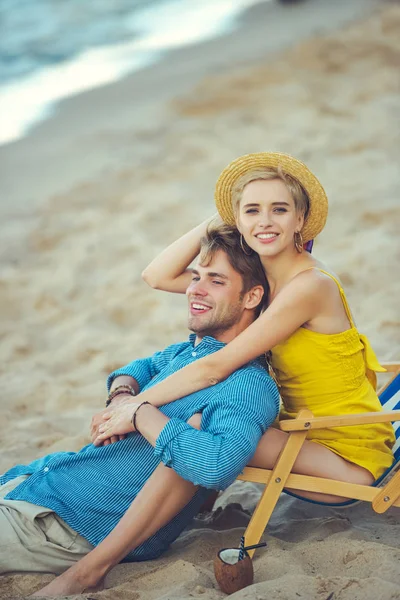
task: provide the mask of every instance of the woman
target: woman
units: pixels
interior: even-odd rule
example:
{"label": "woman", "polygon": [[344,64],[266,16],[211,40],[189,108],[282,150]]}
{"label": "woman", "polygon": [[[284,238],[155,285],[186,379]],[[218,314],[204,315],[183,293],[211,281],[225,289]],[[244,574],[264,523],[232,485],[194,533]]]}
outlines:
{"label": "woman", "polygon": [[[98,444],[111,437],[133,431],[132,418],[136,410],[139,418],[144,401],[159,406],[219,382],[245,363],[265,353],[279,384],[283,404],[280,418],[294,417],[301,408],[310,409],[316,416],[379,411],[381,406],[375,392],[375,371],[382,371],[366,338],[358,333],[340,283],[330,271],[303,249],[305,243],[314,239],[324,227],[327,215],[327,199],[321,184],[303,163],[285,154],[260,153],[243,156],[234,161],[222,172],[216,187],[216,204],[222,218],[227,224],[236,225],[242,236],[242,248],[245,253],[256,252],[260,256],[269,284],[268,307],[258,320],[221,350],[186,367],[139,396],[139,402],[127,403],[109,412],[94,442]],[[372,483],[392,462],[393,431],[389,423],[310,431],[294,467],[294,472],[367,485]],[[114,532],[88,556],[83,572],[97,573],[91,581],[93,583],[143,538],[142,526],[157,512],[156,504],[163,506],[163,515],[145,533],[149,535],[173,517],[193,495],[195,487],[161,465],[132,505],[118,526],[124,534],[123,543]],[[204,223],[169,246],[145,271],[143,275],[150,286],[183,294],[192,277],[188,266],[199,251],[199,242],[208,224]],[[250,465],[271,469],[287,439],[286,432],[271,428],[264,434]],[[312,494],[307,494],[315,499],[341,502],[343,498]],[[202,419],[199,415],[194,424],[199,427]],[[138,521],[138,511],[143,507]]]}

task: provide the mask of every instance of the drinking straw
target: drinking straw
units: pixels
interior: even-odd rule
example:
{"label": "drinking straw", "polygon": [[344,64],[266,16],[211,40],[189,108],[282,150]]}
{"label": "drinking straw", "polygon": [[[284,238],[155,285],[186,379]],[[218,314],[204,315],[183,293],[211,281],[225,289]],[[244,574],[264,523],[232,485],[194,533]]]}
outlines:
{"label": "drinking straw", "polygon": [[267,546],[267,543],[265,542],[261,542],[263,543],[260,543],[244,547],[243,550],[245,551]]}
{"label": "drinking straw", "polygon": [[239,556],[238,560],[240,561],[244,559],[244,555],[245,551],[244,548],[245,538],[246,537],[242,536],[240,541],[239,550]]}

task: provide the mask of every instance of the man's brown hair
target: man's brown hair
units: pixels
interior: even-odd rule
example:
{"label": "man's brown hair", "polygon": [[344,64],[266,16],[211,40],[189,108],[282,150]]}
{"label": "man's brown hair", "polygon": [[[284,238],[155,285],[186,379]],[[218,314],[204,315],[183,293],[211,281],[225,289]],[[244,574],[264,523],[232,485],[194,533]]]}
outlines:
{"label": "man's brown hair", "polygon": [[264,290],[264,295],[262,300],[256,310],[257,317],[266,305],[268,294],[268,284],[263,266],[257,253],[251,250],[247,247],[246,251],[251,251],[250,255],[245,254],[241,246],[240,233],[236,228],[223,223],[218,225],[211,224],[208,228],[205,236],[201,239],[200,262],[203,266],[207,266],[212,260],[217,252],[221,250],[226,254],[230,264],[235,271],[241,275],[243,283],[242,294],[244,294],[257,285],[263,286]]}

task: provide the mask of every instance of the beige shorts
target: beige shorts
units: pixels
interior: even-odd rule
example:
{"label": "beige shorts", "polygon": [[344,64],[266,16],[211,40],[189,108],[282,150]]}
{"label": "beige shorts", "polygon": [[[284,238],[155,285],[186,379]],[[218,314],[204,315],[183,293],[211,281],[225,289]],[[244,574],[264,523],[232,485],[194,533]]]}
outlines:
{"label": "beige shorts", "polygon": [[93,549],[92,545],[84,538],[72,529],[53,511],[45,507],[22,501],[3,499],[7,494],[28,477],[23,475],[12,480],[0,487],[0,574],[15,572],[36,572],[60,574]]}

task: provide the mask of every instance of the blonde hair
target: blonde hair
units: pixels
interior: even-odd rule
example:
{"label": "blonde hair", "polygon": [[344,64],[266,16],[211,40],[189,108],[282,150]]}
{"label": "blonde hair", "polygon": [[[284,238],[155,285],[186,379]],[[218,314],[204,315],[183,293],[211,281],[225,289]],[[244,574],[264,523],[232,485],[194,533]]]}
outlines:
{"label": "blonde hair", "polygon": [[235,216],[237,216],[240,202],[245,187],[251,182],[259,180],[272,180],[277,179],[282,180],[292,197],[295,205],[296,212],[304,216],[305,221],[309,211],[309,198],[306,191],[297,179],[284,172],[278,167],[277,169],[273,168],[257,169],[248,172],[238,179],[232,191],[232,205]]}

